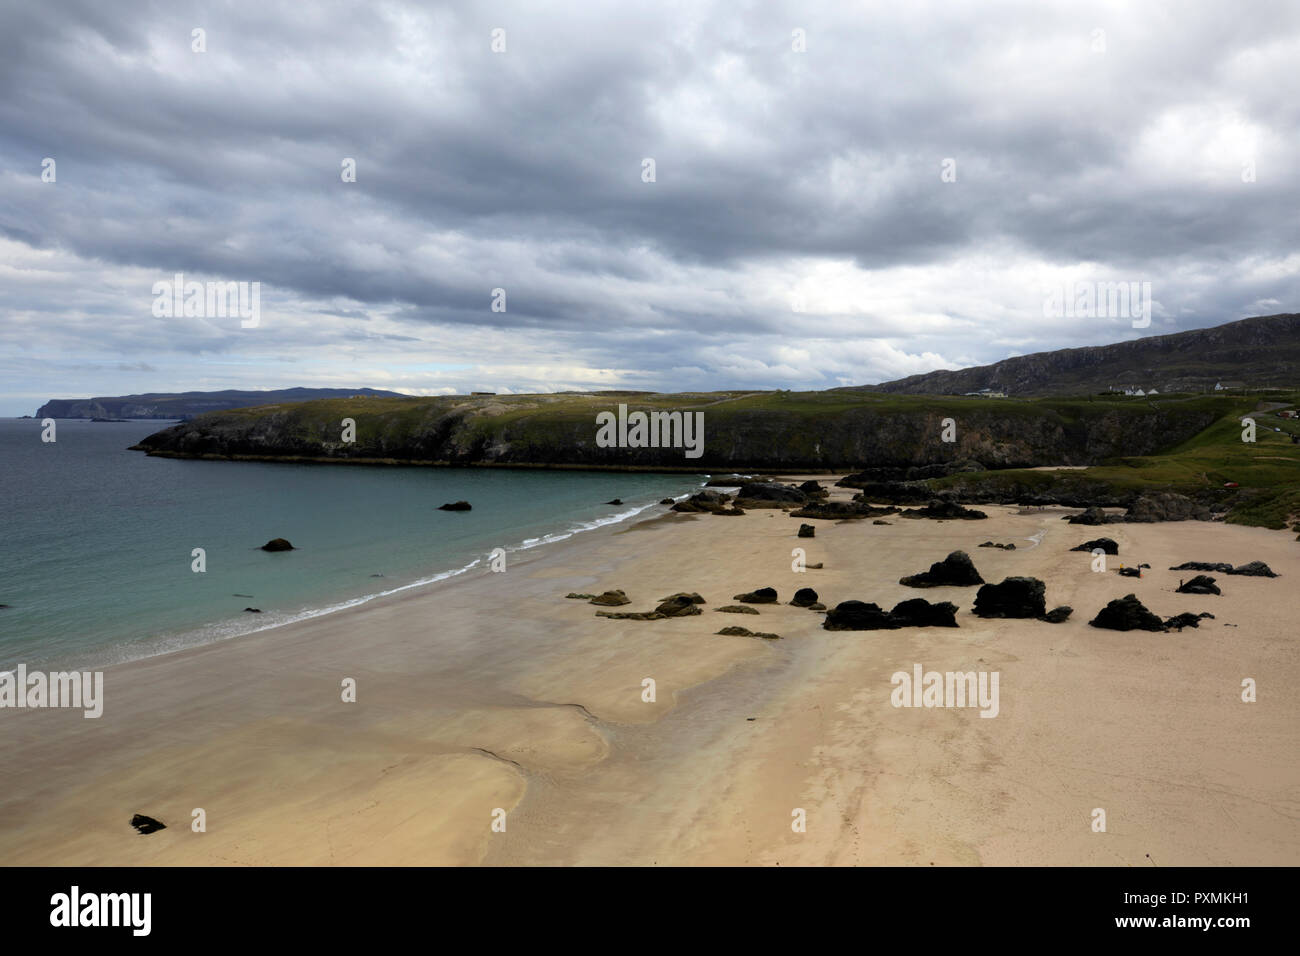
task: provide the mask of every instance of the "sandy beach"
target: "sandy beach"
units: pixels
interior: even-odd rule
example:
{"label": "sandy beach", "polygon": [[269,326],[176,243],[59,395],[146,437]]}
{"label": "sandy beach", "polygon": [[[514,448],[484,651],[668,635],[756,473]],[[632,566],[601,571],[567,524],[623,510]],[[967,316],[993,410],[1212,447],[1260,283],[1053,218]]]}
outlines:
{"label": "sandy beach", "polygon": [[[512,556],[504,574],[482,570],[315,619],[106,670],[104,716],[94,721],[73,710],[11,710],[0,713],[0,860],[7,864],[404,865],[1295,865],[1300,862],[1300,767],[1294,752],[1300,722],[1294,625],[1284,611],[1300,570],[1295,534],[1200,521],[1079,527],[1060,520],[1066,510],[981,506],[989,520],[814,521],[816,537],[796,538],[800,520],[767,508],[736,517],[649,512],[641,519]],[[1026,574],[1046,581],[1048,606],[1072,605],[1069,621],[983,620],[969,613],[977,588],[911,589],[897,582],[960,548],[989,582]],[[786,604],[798,587],[813,587],[828,607],[853,598],[889,607],[912,596],[957,603],[959,627],[827,632],[822,614]],[[1000,712],[986,720],[973,708],[901,708],[891,705],[891,674],[924,670],[999,672]],[[1087,623],[1108,601],[1132,592],[1162,618],[1184,611],[1214,613],[1199,628],[1167,633],[1100,631]],[[624,589],[638,612],[679,590],[702,594],[701,615],[653,621],[610,620],[566,593]],[[1174,593],[1185,573],[1166,569],[1187,561],[1266,562],[1280,577],[1217,576],[1221,596]],[[773,586],[782,600],[751,615],[717,613],[736,593]],[[1104,574],[1091,570],[1092,555],[1068,549],[1103,534],[1121,546]],[[136,812],[164,821],[166,829],[142,837],[127,824]],[[728,624],[780,634],[781,640],[716,635]],[[1116,575],[1119,564],[1152,566],[1139,580]],[[793,548],[823,569],[792,571]],[[1243,679],[1258,682],[1258,702],[1242,702]],[[344,679],[356,680],[356,703],[341,700]],[[205,811],[206,832],[190,829],[195,808]],[[1016,543],[1015,551],[977,547],[985,540]],[[1105,810],[1106,831],[1093,832],[1095,809]],[[806,813],[806,832],[791,829],[797,808]],[[656,700],[643,700],[644,679],[654,680]]]}

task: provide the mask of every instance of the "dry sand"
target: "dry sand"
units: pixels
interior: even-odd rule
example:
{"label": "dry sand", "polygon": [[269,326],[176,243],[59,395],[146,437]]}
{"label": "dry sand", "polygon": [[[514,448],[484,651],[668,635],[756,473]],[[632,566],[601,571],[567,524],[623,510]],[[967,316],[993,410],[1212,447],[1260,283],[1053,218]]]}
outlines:
{"label": "dry sand", "polygon": [[[1300,862],[1300,716],[1290,590],[1300,578],[1300,547],[1288,533],[1196,522],[1080,528],[1059,520],[1064,511],[985,507],[989,521],[814,521],[816,538],[796,539],[798,520],[772,509],[736,517],[667,515],[590,533],[513,557],[506,573],[481,572],[269,631],[107,670],[104,717],[92,721],[71,710],[4,711],[0,752],[0,861],[9,864],[877,864],[1294,865]],[[800,586],[814,587],[828,606],[853,598],[889,606],[912,596],[958,603],[960,627],[828,633],[816,611],[763,605],[758,616],[715,612],[738,592],[773,585],[785,602]],[[984,621],[969,614],[976,588],[905,589],[896,580],[963,548],[989,582],[1024,573],[1046,580],[1048,605],[1074,606],[1069,622]],[[998,671],[1001,712],[987,720],[974,709],[893,708],[890,676],[919,664],[932,671]],[[640,611],[676,590],[699,591],[708,601],[701,616],[646,622],[595,618],[596,608],[563,595],[622,587]],[[1160,616],[1210,610],[1217,618],[1180,633],[1110,632],[1086,624],[1107,601],[1132,591]],[[1223,596],[1177,595],[1182,560],[1243,562],[1259,559],[1283,576],[1275,579],[1217,575]],[[1102,534],[1121,544],[1106,574],[1091,571],[1092,556],[1067,549]],[[137,811],[162,820],[168,829],[142,837],[127,825]],[[781,641],[715,635],[726,624],[782,634]],[[1118,563],[1152,565],[1141,580],[1117,577]],[[793,572],[792,548],[826,568]],[[1243,678],[1258,681],[1258,703],[1241,702]],[[357,703],[341,702],[341,680],[357,680]],[[206,811],[206,833],[190,830],[193,808]],[[1092,832],[1093,809],[1106,811],[1106,832]],[[1017,543],[1016,551],[977,548],[986,540]],[[806,811],[806,833],[791,830],[794,809]],[[655,680],[656,702],[643,701],[643,679]],[[494,811],[504,811],[505,832],[492,831]]]}

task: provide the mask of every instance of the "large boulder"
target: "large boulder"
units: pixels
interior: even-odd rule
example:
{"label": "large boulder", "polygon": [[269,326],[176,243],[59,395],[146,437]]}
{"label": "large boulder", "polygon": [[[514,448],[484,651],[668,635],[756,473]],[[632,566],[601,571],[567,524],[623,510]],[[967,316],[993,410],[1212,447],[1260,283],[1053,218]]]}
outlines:
{"label": "large boulder", "polygon": [[1036,578],[1024,576],[1012,576],[997,584],[986,584],[981,587],[976,596],[973,613],[983,618],[1041,618],[1046,614],[1044,582]]}
{"label": "large boulder", "polygon": [[1130,506],[1124,517],[1125,522],[1144,523],[1191,520],[1210,520],[1211,514],[1208,508],[1183,495],[1171,492],[1160,492],[1141,496]]}
{"label": "large boulder", "polygon": [[797,607],[809,607],[814,604],[818,603],[818,593],[812,588],[805,587],[797,590],[790,604]]}
{"label": "large boulder", "polygon": [[899,627],[959,627],[954,617],[958,607],[950,602],[931,603],[922,598],[913,598],[898,603],[891,611],[889,616]]}
{"label": "large boulder", "polygon": [[856,501],[811,501],[799,509],[790,512],[791,517],[841,520],[874,517],[897,513],[898,509],[893,507],[877,508],[865,503]]}
{"label": "large boulder", "polygon": [[1090,506],[1084,510],[1083,514],[1067,516],[1068,523],[1086,525],[1102,525],[1108,523],[1109,519],[1106,513],[1102,508],[1095,506]]}
{"label": "large boulder", "polygon": [[1071,549],[1073,551],[1091,552],[1099,549],[1108,555],[1118,555],[1119,552],[1118,545],[1113,539],[1102,537],[1085,542]]}
{"label": "large boulder", "polygon": [[1094,627],[1124,631],[1136,630],[1163,631],[1167,628],[1163,620],[1147,609],[1134,594],[1129,594],[1121,598],[1110,601],[1089,624]]}
{"label": "large boulder", "polygon": [[906,627],[958,627],[955,616],[958,607],[950,602],[931,603],[923,599],[916,598],[901,601],[889,612],[885,612],[877,604],[858,601],[842,602],[828,612],[822,627],[828,630],[863,630],[896,629]]}
{"label": "large boulder", "polygon": [[736,493],[737,505],[741,507],[761,507],[765,505],[778,507],[784,504],[803,505],[809,496],[795,487],[772,482],[748,482],[740,486]]}
{"label": "large boulder", "polygon": [[1218,595],[1222,592],[1215,582],[1215,578],[1204,575],[1198,575],[1185,582],[1181,582],[1176,592],[1203,595]]}
{"label": "large boulder", "polygon": [[828,612],[823,623],[824,630],[860,630],[897,629],[899,626],[888,613],[883,611],[877,604],[852,600],[842,602]]}
{"label": "large boulder", "polygon": [[1260,561],[1253,561],[1233,568],[1229,573],[1234,575],[1257,576],[1273,578],[1280,576],[1270,569],[1268,565]]}
{"label": "large boulder", "polygon": [[951,520],[970,520],[987,519],[987,514],[981,511],[968,508],[954,501],[949,500],[933,499],[925,507],[903,511],[900,516],[906,518],[921,518]]}
{"label": "large boulder", "polygon": [[947,586],[972,586],[985,583],[967,553],[959,550],[951,553],[943,560],[932,564],[929,570],[901,578],[899,583],[905,586],[920,588]]}

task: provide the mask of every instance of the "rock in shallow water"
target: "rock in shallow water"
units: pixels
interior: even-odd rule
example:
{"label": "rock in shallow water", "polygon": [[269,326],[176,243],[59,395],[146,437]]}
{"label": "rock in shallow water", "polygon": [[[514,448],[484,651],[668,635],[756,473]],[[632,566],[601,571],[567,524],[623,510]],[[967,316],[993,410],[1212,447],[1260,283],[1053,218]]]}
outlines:
{"label": "rock in shallow water", "polygon": [[279,552],[293,550],[295,549],[288,540],[281,538],[275,538],[270,540],[265,544],[260,549],[269,552]]}

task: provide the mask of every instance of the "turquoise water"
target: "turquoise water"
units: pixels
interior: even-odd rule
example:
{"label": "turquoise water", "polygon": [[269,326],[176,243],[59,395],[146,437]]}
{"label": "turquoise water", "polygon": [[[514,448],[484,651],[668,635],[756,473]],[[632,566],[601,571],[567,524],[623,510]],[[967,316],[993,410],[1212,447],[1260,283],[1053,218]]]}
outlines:
{"label": "turquoise water", "polygon": [[[0,610],[0,670],[18,664],[100,665],[147,656],[275,625],[406,586],[485,566],[492,549],[520,550],[626,518],[667,497],[697,489],[704,476],[492,469],[451,469],[192,461],[152,458],[126,448],[164,425],[154,422],[102,423],[60,420],[55,443],[42,443],[39,420],[0,419],[0,603],[11,606]],[[275,554],[259,550],[272,537],[285,537],[299,550]],[[463,498],[474,504],[471,512],[442,512],[436,506]],[[206,572],[192,571],[194,548],[206,551]],[[621,497],[622,507],[601,504]]]}

